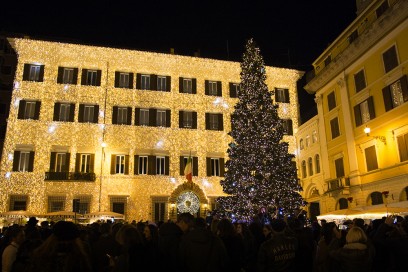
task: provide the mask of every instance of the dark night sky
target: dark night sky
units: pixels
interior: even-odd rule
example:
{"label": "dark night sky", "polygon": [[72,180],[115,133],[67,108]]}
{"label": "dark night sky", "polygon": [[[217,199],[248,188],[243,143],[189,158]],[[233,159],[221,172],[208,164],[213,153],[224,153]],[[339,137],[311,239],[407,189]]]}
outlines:
{"label": "dark night sky", "polygon": [[[245,1],[241,0],[195,1],[119,1],[104,0],[94,1],[85,0],[57,1],[36,1],[14,0],[16,1],[3,1],[0,13],[0,32],[25,34],[34,37],[63,41],[70,41],[82,43],[167,53],[173,47],[176,54],[192,55],[199,50],[202,57],[236,61],[240,61],[247,38],[253,38],[258,45],[264,58],[266,65],[309,71],[313,68],[311,64],[323,51],[356,17],[356,7],[355,0],[325,0]],[[310,117],[310,105],[314,105],[313,97],[300,88],[306,83],[300,81],[299,99],[303,121]]]}

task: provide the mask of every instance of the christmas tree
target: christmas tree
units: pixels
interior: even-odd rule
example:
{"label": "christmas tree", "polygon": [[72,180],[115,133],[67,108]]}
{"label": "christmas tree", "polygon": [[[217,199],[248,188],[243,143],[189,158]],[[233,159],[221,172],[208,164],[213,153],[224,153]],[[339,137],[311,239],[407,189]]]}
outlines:
{"label": "christmas tree", "polygon": [[282,122],[278,115],[277,108],[274,104],[269,91],[265,82],[266,76],[264,62],[259,50],[251,38],[247,43],[241,66],[241,82],[238,94],[239,100],[231,117],[231,130],[229,134],[233,139],[228,148],[229,159],[226,163],[225,179],[221,181],[222,189],[229,196],[218,198],[220,210],[226,213],[235,220],[249,220],[263,208],[270,211],[280,211],[285,216],[293,213],[305,204],[299,192],[302,190],[300,186],[293,154],[288,153],[288,143],[282,141],[284,133]]}

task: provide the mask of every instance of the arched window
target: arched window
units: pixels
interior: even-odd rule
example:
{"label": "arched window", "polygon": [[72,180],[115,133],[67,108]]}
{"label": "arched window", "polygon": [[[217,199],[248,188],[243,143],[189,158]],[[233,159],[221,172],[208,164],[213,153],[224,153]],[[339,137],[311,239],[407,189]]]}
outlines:
{"label": "arched window", "polygon": [[309,147],[310,143],[310,138],[309,134],[306,138],[306,147]]}
{"label": "arched window", "polygon": [[309,156],[308,161],[309,175],[312,176],[313,174],[313,161],[311,157],[310,158]]}
{"label": "arched window", "polygon": [[348,207],[348,200],[344,198],[340,198],[342,199],[339,199],[339,207],[340,211],[342,209],[347,209]]}
{"label": "arched window", "polygon": [[405,199],[404,197],[403,202],[404,200],[408,200],[408,186],[404,188],[405,195]]}
{"label": "arched window", "polygon": [[383,203],[383,198],[382,193],[378,192],[374,192],[370,194],[371,198],[371,201],[372,205],[384,204]]}
{"label": "arched window", "polygon": [[303,150],[304,148],[304,146],[303,139],[300,139],[299,144],[300,146],[300,150]]}
{"label": "arched window", "polygon": [[317,132],[315,131],[313,131],[312,136],[312,142],[315,143],[318,141],[317,134]]}
{"label": "arched window", "polygon": [[320,158],[319,154],[316,154],[315,157],[315,164],[316,174],[320,173]]}
{"label": "arched window", "polygon": [[302,163],[302,178],[306,178],[307,174],[306,169],[306,161],[303,160]]}

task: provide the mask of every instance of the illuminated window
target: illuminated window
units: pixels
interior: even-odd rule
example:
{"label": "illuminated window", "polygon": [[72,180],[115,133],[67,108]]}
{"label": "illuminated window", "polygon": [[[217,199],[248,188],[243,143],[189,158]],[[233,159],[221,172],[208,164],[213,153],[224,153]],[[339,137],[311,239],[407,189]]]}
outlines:
{"label": "illuminated window", "polygon": [[304,148],[304,140],[302,139],[301,138],[299,142],[300,150],[303,150]]}
{"label": "illuminated window", "polygon": [[276,102],[286,103],[290,103],[289,91],[288,89],[280,88],[275,88],[275,98]]}
{"label": "illuminated window", "polygon": [[62,67],[58,67],[58,72],[57,83],[64,84],[77,84],[78,70],[78,68],[72,68]]}
{"label": "illuminated window", "polygon": [[318,142],[318,138],[317,133],[316,131],[313,131],[312,136],[312,143],[314,143]]}
{"label": "illuminated window", "polygon": [[374,107],[373,98],[371,95],[368,99],[355,106],[354,109],[355,118],[356,126],[357,127],[375,118],[375,112]]}
{"label": "illuminated window", "polygon": [[144,175],[148,174],[148,156],[137,156],[138,166],[138,173],[136,173],[140,175]]}
{"label": "illuminated window", "polygon": [[65,203],[66,199],[65,196],[49,196],[48,199],[48,212],[52,212],[63,211],[65,210]]}
{"label": "illuminated window", "polygon": [[33,170],[34,154],[36,154],[32,151],[22,151],[16,150],[15,152],[14,150],[13,163],[13,171],[18,172],[32,172]]}
{"label": "illuminated window", "polygon": [[307,162],[303,160],[301,164],[302,172],[302,178],[306,178],[307,176],[306,163]]}
{"label": "illuminated window", "polygon": [[166,83],[167,81],[165,76],[157,76],[157,90],[160,91],[167,91],[167,83]]}
{"label": "illuminated window", "polygon": [[28,195],[10,195],[10,199],[9,208],[10,211],[27,210]]}
{"label": "illuminated window", "polygon": [[401,105],[408,101],[408,84],[407,75],[405,75],[393,83],[387,86],[382,90],[383,94],[384,103],[386,111],[388,111]]}
{"label": "illuminated window", "polygon": [[156,126],[166,127],[166,110],[157,110],[156,119]]}
{"label": "illuminated window", "polygon": [[116,155],[115,158],[115,174],[124,174],[125,172],[125,155]]}
{"label": "illuminated window", "polygon": [[140,109],[140,116],[139,121],[140,119],[140,125],[144,126],[148,126],[149,124],[149,109]]}
{"label": "illuminated window", "polygon": [[98,122],[98,118],[99,108],[97,105],[90,105],[80,104],[79,109],[79,111],[78,122],[89,123],[96,123]]}
{"label": "illuminated window", "polygon": [[157,156],[156,159],[156,174],[159,175],[165,175],[166,171],[165,166],[166,165],[165,162],[165,157]]}
{"label": "illuminated window", "polygon": [[150,90],[150,75],[143,75],[142,73],[141,78],[141,88],[139,89],[144,90]]}
{"label": "illuminated window", "polygon": [[97,71],[95,70],[87,70],[86,73],[86,84],[84,85],[97,86]]}
{"label": "illuminated window", "polygon": [[121,214],[125,214],[126,213],[127,203],[127,197],[125,196],[110,196],[110,210],[113,212]]}
{"label": "illuminated window", "polygon": [[120,73],[119,76],[119,87],[122,88],[128,88],[129,86],[129,73]]}
{"label": "illuminated window", "polygon": [[192,93],[192,79],[183,79],[183,92],[186,93]]}
{"label": "illuminated window", "polygon": [[19,104],[19,108],[18,119],[27,119],[38,120],[39,118],[39,114],[41,102],[39,101],[31,101],[21,100]]}
{"label": "illuminated window", "polygon": [[308,158],[308,162],[309,174],[311,177],[313,174],[313,162],[312,158]]}
{"label": "illuminated window", "polygon": [[320,157],[317,153],[317,155],[315,155],[315,162],[316,174],[320,173]]}

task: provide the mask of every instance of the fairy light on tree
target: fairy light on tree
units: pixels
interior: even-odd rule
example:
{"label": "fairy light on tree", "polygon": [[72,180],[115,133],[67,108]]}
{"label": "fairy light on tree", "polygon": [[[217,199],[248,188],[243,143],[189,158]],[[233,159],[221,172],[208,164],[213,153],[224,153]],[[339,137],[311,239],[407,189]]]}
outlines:
{"label": "fairy light on tree", "polygon": [[239,100],[231,117],[231,130],[229,134],[233,139],[227,151],[229,159],[226,163],[225,179],[221,181],[223,191],[229,195],[218,199],[220,210],[239,220],[249,220],[263,207],[270,209],[279,209],[285,214],[291,214],[305,204],[299,193],[302,189],[297,176],[296,166],[293,161],[294,155],[288,152],[288,143],[283,141],[284,130],[277,111],[277,106],[273,104],[272,98],[265,82],[266,76],[264,62],[259,50],[251,38],[246,45],[246,51],[243,55],[243,60],[241,64],[241,83],[238,95]]}

